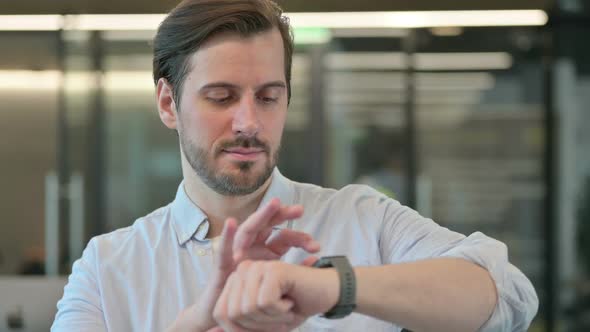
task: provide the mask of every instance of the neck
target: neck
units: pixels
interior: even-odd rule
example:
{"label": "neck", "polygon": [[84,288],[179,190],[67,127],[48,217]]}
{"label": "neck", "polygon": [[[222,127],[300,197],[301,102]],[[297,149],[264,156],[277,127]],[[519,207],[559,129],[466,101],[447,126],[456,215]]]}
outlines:
{"label": "neck", "polygon": [[205,213],[209,221],[210,228],[207,237],[212,238],[220,235],[226,220],[231,217],[237,219],[238,223],[245,221],[258,207],[271,182],[272,176],[259,188],[251,194],[238,196],[230,196],[222,195],[214,191],[205,184],[189,165],[184,165],[183,169],[184,181],[184,189],[189,198]]}

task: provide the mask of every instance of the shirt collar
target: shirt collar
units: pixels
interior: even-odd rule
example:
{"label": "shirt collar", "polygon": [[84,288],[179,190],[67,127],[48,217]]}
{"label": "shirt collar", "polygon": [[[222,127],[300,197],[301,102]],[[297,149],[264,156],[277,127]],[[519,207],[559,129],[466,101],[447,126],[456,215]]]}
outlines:
{"label": "shirt collar", "polygon": [[[209,223],[206,215],[188,196],[184,188],[184,181],[182,181],[178,188],[176,195],[171,207],[173,219],[173,227],[176,233],[179,245],[183,245],[193,237],[200,241],[207,241],[206,236],[209,230]],[[276,167],[272,172],[271,184],[264,195],[259,207],[263,206],[275,197],[280,199],[282,205],[289,205],[294,203],[294,190],[291,181],[282,175]],[[274,227],[280,229],[287,227],[287,222]]]}
{"label": "shirt collar", "polygon": [[209,223],[205,214],[197,205],[193,203],[186,193],[184,186],[184,181],[182,181],[178,188],[176,195],[171,207],[173,219],[173,226],[176,233],[179,245],[183,245],[194,236],[200,241],[204,241],[209,229]]}

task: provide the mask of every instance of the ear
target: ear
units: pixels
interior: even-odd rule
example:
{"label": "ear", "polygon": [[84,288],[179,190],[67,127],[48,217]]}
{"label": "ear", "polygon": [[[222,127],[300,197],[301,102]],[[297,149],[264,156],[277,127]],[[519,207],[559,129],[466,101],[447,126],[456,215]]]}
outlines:
{"label": "ear", "polygon": [[159,78],[157,85],[157,95],[156,97],[157,101],[158,111],[161,121],[170,129],[177,129],[177,108],[173,96],[173,91],[172,87],[165,78]]}

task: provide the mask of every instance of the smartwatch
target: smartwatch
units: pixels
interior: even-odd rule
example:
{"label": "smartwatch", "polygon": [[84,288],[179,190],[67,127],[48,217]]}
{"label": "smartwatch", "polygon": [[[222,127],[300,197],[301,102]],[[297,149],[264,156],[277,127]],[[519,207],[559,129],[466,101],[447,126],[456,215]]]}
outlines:
{"label": "smartwatch", "polygon": [[339,276],[340,282],[340,292],[339,299],[336,305],[327,312],[321,316],[328,319],[337,319],[345,317],[352,313],[356,307],[356,280],[354,272],[348,260],[345,256],[329,256],[320,258],[313,266],[319,268],[335,268]]}

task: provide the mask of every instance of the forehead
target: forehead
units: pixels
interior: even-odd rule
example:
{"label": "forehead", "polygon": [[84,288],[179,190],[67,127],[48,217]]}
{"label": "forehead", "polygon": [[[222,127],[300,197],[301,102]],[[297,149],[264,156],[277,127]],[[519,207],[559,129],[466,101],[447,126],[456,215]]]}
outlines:
{"label": "forehead", "polygon": [[219,34],[204,43],[190,58],[190,70],[187,78],[195,82],[205,84],[215,81],[226,81],[245,84],[255,81],[259,83],[270,80],[285,80],[284,65],[284,54],[283,43],[280,32],[276,28],[268,31],[258,33],[247,37],[231,32]]}

